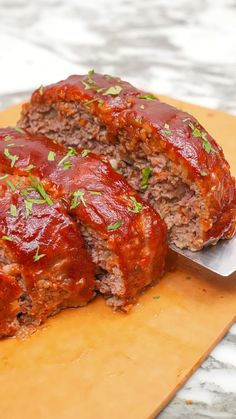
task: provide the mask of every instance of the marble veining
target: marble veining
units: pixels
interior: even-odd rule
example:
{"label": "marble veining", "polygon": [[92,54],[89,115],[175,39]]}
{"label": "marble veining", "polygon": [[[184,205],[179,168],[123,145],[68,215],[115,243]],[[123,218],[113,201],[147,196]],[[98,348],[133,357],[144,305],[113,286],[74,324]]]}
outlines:
{"label": "marble veining", "polygon": [[[0,0],[0,110],[27,98],[32,90],[42,84],[46,84],[65,78],[70,74],[87,72],[89,68],[94,68],[98,71],[118,75],[144,89],[205,106],[221,109],[236,114],[236,0],[93,0],[88,1],[78,0]],[[161,419],[225,419],[236,419],[236,325],[234,325],[226,336],[192,377],[158,417]]]}

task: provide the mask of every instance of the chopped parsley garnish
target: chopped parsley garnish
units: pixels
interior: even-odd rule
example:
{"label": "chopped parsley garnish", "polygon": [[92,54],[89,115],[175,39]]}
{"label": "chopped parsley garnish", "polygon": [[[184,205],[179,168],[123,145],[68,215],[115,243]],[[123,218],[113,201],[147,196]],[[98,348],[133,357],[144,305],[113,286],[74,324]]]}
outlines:
{"label": "chopped parsley garnish", "polygon": [[121,226],[122,222],[122,220],[119,220],[113,224],[108,225],[107,228],[108,231],[112,231],[116,230]]}
{"label": "chopped parsley garnish", "polygon": [[21,129],[22,128],[17,127],[10,127],[19,133],[24,134],[26,133]]}
{"label": "chopped parsley garnish", "polygon": [[8,135],[4,137],[4,141],[13,141],[14,140],[12,136]]}
{"label": "chopped parsley garnish", "polygon": [[144,104],[141,104],[140,107],[142,109],[146,108],[145,107]]}
{"label": "chopped parsley garnish", "polygon": [[48,159],[47,157],[48,161],[54,161],[55,159],[56,153],[52,151],[49,151],[48,155]]}
{"label": "chopped parsley garnish", "polygon": [[172,135],[170,134],[172,133],[170,129],[169,124],[165,123],[164,126],[164,128],[162,130],[164,134],[168,136],[168,135]]}
{"label": "chopped parsley garnish", "polygon": [[94,69],[90,69],[88,72],[88,76],[91,77],[93,76],[95,72],[94,73]]}
{"label": "chopped parsley garnish", "polygon": [[212,150],[218,152],[215,150],[213,150],[211,145],[209,141],[203,137],[202,136],[203,142],[203,147],[206,152],[207,153],[209,154]]}
{"label": "chopped parsley garnish", "polygon": [[158,296],[153,296],[153,299],[157,300],[160,299],[160,295],[156,295]]}
{"label": "chopped parsley garnish", "polygon": [[46,254],[39,254],[39,247],[38,245],[37,250],[34,256],[33,257],[34,262],[36,262],[40,260],[42,258],[46,256]]}
{"label": "chopped parsley garnish", "polygon": [[86,208],[86,203],[84,199],[84,192],[80,191],[76,191],[72,193],[72,199],[70,207],[70,209],[73,209],[77,207],[80,203],[81,201],[82,203]]}
{"label": "chopped parsley garnish", "polygon": [[72,166],[72,164],[73,163],[67,162],[71,164],[71,166],[68,167],[68,164],[64,165],[65,161],[71,157],[76,155],[77,153],[77,152],[74,148],[70,147],[68,147],[68,151],[66,155],[59,161],[58,166],[62,165],[67,169]]}
{"label": "chopped parsley garnish", "polygon": [[121,86],[117,85],[113,86],[112,86],[107,89],[103,94],[104,95],[117,95],[121,92],[122,88]]}
{"label": "chopped parsley garnish", "polygon": [[68,170],[69,169],[73,166],[72,162],[66,161],[64,161],[63,164],[64,170]]}
{"label": "chopped parsley garnish", "polygon": [[28,171],[29,171],[36,167],[37,166],[32,165],[34,164],[30,164],[23,170]]}
{"label": "chopped parsley garnish", "polygon": [[138,117],[140,118],[136,118],[134,121],[139,124],[142,124],[142,117]]}
{"label": "chopped parsley garnish", "polygon": [[42,84],[39,88],[39,90],[38,90],[40,95],[42,96],[44,92],[44,87]]}
{"label": "chopped parsley garnish", "polygon": [[128,208],[128,211],[135,213],[138,213],[142,211],[143,207],[143,205],[141,203],[137,202],[136,198],[132,196],[130,198],[131,202],[132,200],[133,208]]}
{"label": "chopped parsley garnish", "polygon": [[146,189],[148,187],[148,183],[150,175],[151,175],[151,171],[150,167],[145,167],[142,171],[141,188],[142,189]]}
{"label": "chopped parsley garnish", "polygon": [[19,158],[17,155],[13,155],[9,152],[8,148],[5,148],[4,150],[4,154],[11,162],[11,168],[13,168],[15,163]]}
{"label": "chopped parsley garnish", "polygon": [[11,237],[7,235],[3,235],[1,238],[2,240],[11,241],[12,241],[12,238]]}
{"label": "chopped parsley garnish", "polygon": [[100,106],[105,102],[101,99],[99,98],[95,98],[93,99],[92,99],[88,101],[84,102],[85,107],[86,106],[96,101],[98,101],[99,105],[97,106],[101,105]]}
{"label": "chopped parsley garnish", "polygon": [[91,154],[91,150],[87,149],[85,149],[81,152],[81,156],[83,157],[87,157],[90,152]]}
{"label": "chopped parsley garnish", "polygon": [[26,189],[22,189],[21,192],[22,195],[26,197],[29,193],[30,192]]}
{"label": "chopped parsley garnish", "polygon": [[98,93],[104,90],[104,88],[100,88],[94,83],[92,79],[88,79],[88,83],[84,82],[86,81],[81,81],[81,82],[83,85],[85,90],[94,90],[98,92]]}
{"label": "chopped parsley garnish", "polygon": [[218,152],[218,151],[213,149],[210,143],[206,137],[207,133],[203,131],[201,131],[196,127],[194,126],[192,122],[191,123],[190,121],[189,126],[192,130],[192,135],[197,138],[201,138],[203,142],[203,148],[206,152],[208,155],[211,151],[215,151],[217,154]]}
{"label": "chopped parsley garnish", "polygon": [[40,199],[28,198],[27,201],[32,203],[35,204],[43,204],[47,201],[44,199]]}
{"label": "chopped parsley garnish", "polygon": [[98,191],[90,191],[88,192],[92,195],[102,195],[102,193]]}
{"label": "chopped parsley garnish", "polygon": [[32,212],[33,208],[33,203],[29,201],[26,198],[24,201],[25,206],[26,218],[28,218]]}
{"label": "chopped parsley garnish", "polygon": [[149,100],[149,101],[158,99],[151,93],[148,94],[139,96],[140,99]]}
{"label": "chopped parsley garnish", "polygon": [[7,178],[6,183],[11,190],[12,188],[13,193],[14,192],[16,191],[16,187],[15,186],[11,181],[12,180],[8,179]]}
{"label": "chopped parsley garnish", "polygon": [[9,175],[7,173],[6,175],[0,176],[0,180],[2,180],[8,177]]}
{"label": "chopped parsley garnish", "polygon": [[50,197],[46,192],[43,185],[39,180],[38,182],[31,176],[30,176],[32,181],[32,185],[35,190],[38,191],[41,196],[42,196],[49,206],[52,206],[53,204],[53,202]]}
{"label": "chopped parsley garnish", "polygon": [[17,217],[17,207],[15,205],[11,204],[10,207],[10,212],[11,216],[16,217]]}
{"label": "chopped parsley garnish", "polygon": [[203,171],[201,171],[201,176],[204,176],[202,177],[207,176],[207,172]]}
{"label": "chopped parsley garnish", "polygon": [[[28,218],[33,211],[33,204],[43,204],[47,201],[44,199],[40,199],[28,198],[24,200],[25,207],[26,213],[26,218]],[[28,192],[27,193],[25,196],[27,196]]]}

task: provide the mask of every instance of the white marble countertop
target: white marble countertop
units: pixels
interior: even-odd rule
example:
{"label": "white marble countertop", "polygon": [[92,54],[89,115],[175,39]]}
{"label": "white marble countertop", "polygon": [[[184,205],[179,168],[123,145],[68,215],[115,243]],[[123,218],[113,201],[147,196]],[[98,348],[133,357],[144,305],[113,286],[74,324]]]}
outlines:
{"label": "white marble countertop", "polygon": [[[209,107],[222,109],[236,114],[236,0],[91,0],[86,2],[81,0],[0,0],[0,108],[2,109],[28,96],[30,91],[39,85],[57,81],[73,73],[87,72],[89,68],[94,68],[98,71],[118,75],[142,88]],[[236,324],[228,334],[159,416],[160,419],[171,419],[236,418]]]}

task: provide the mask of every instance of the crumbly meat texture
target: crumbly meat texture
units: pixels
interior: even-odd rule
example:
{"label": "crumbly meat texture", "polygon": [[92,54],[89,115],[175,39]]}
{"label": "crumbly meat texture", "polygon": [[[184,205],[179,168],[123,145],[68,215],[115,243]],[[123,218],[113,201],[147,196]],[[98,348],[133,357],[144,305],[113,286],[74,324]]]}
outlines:
{"label": "crumbly meat texture", "polygon": [[84,246],[77,224],[71,217],[67,215],[62,205],[55,201],[53,205],[49,205],[38,192],[32,189],[32,183],[26,178],[15,175],[3,175],[0,184],[0,203],[1,207],[0,218],[0,337],[16,335],[23,336],[34,331],[48,317],[65,308],[83,306],[95,296],[95,271],[94,266]]}
{"label": "crumbly meat texture", "polygon": [[135,88],[128,83],[114,77],[95,74],[80,76],[72,76],[63,81],[34,92],[30,102],[23,106],[22,115],[18,125],[34,133],[41,133],[63,144],[84,147],[107,156],[114,168],[122,173],[133,187],[158,210],[168,226],[169,241],[179,247],[197,250],[208,244],[214,244],[221,238],[229,238],[233,236],[236,226],[236,198],[235,179],[231,176],[229,166],[220,147],[194,117],[160,101],[152,95]]}
{"label": "crumbly meat texture", "polygon": [[[0,170],[23,176],[28,175],[34,184],[34,176],[39,177],[52,200],[59,199],[65,207],[67,212],[79,223],[88,252],[99,269],[97,273],[97,288],[107,298],[107,302],[116,309],[127,310],[135,301],[142,290],[162,276],[164,269],[167,246],[167,237],[165,224],[160,217],[148,204],[144,202],[122,176],[115,172],[107,161],[102,157],[89,152],[84,149],[67,148],[44,137],[30,134],[26,132],[12,129],[1,129],[0,134]],[[14,164],[6,151],[7,143],[10,136],[11,142],[11,156],[15,156]]]}

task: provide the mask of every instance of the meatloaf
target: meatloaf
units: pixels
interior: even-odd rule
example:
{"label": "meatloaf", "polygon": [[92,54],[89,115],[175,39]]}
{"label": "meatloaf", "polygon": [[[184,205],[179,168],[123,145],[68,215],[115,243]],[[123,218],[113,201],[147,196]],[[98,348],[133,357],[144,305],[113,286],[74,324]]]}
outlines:
{"label": "meatloaf", "polygon": [[15,335],[23,335],[32,331],[49,316],[64,308],[83,306],[95,296],[95,289],[94,266],[86,250],[77,223],[67,214],[63,205],[57,200],[52,201],[40,181],[35,179],[35,187],[27,176],[8,175],[4,173],[0,177],[0,204],[1,208],[0,215],[0,337]]}
{"label": "meatloaf", "polygon": [[87,75],[80,76],[74,75],[63,81],[46,87],[42,86],[33,93],[30,102],[24,105],[19,125],[33,133],[41,133],[63,144],[83,147],[106,156],[115,169],[119,170],[128,179],[130,184],[161,214],[167,224],[169,241],[179,247],[197,250],[208,244],[215,244],[220,238],[231,238],[235,232],[236,222],[236,198],[235,179],[231,176],[229,165],[225,159],[222,149],[194,117],[183,111],[162,102],[154,95],[135,88],[120,78],[97,74],[90,70]]}
{"label": "meatloaf", "polygon": [[0,171],[29,178],[33,189],[37,184],[38,178],[52,201],[58,200],[64,205],[66,212],[78,222],[87,250],[97,267],[96,276],[97,289],[106,296],[107,302],[115,308],[129,309],[139,292],[162,276],[167,250],[167,237],[165,224],[160,217],[149,204],[145,203],[121,175],[116,173],[104,157],[93,154],[87,149],[75,149],[71,147],[67,148],[42,136],[32,135],[19,128],[0,129]]}

